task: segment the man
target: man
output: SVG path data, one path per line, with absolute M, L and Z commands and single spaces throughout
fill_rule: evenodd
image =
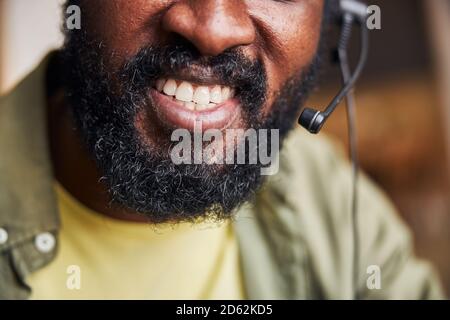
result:
M 166 299 L 265 299 L 440 298 L 439 286 L 430 268 L 412 256 L 410 236 L 383 195 L 365 179 L 361 180 L 357 246 L 353 242 L 350 211 L 351 183 L 349 167 L 334 147 L 321 137 L 311 137 L 292 129 L 317 73 L 323 41 L 334 11 L 335 1 L 257 1 L 223 0 L 183 1 L 113 0 L 79 1 L 69 0 L 65 7 L 78 6 L 82 14 L 82 29 L 66 30 L 66 44 L 60 52 L 51 54 L 38 69 L 1 101 L 0 118 L 0 297 L 10 299 L 102 299 L 107 298 Z M 255 129 L 249 132 L 268 132 L 271 140 L 279 138 L 283 145 L 276 174 L 265 178 L 261 162 L 219 162 L 216 154 L 209 149 L 234 153 L 241 146 L 248 146 L 244 159 L 249 160 L 255 152 L 264 149 L 261 139 L 253 150 L 250 141 L 229 139 L 232 129 Z M 196 134 L 215 130 L 215 139 L 202 140 L 193 152 L 183 149 L 182 160 L 204 154 L 204 161 L 175 163 L 173 150 L 177 147 L 172 138 L 179 129 Z M 353 248 L 358 248 L 358 268 L 353 270 Z M 367 271 L 375 267 L 377 279 L 371 284 Z M 276 152 L 276 144 L 269 143 L 267 153 Z

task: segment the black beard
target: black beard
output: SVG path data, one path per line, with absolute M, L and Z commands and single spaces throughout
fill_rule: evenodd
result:
M 203 59 L 192 46 L 181 40 L 170 46 L 144 48 L 135 56 L 131 58 L 116 72 L 109 71 L 104 63 L 105 53 L 100 52 L 99 43 L 90 39 L 84 31 L 67 31 L 65 47 L 62 51 L 67 79 L 66 90 L 75 125 L 96 162 L 114 203 L 145 216 L 153 223 L 192 221 L 202 218 L 220 220 L 231 217 L 236 208 L 251 198 L 264 181 L 259 164 L 221 165 L 220 171 L 215 165 L 175 165 L 168 155 L 170 146 L 161 145 L 153 146 L 144 145 L 143 140 L 138 134 L 134 121 L 137 112 L 150 104 L 146 94 L 156 80 L 166 74 L 195 64 L 212 69 L 224 84 L 237 88 L 237 95 L 241 102 L 247 128 L 264 129 L 279 129 L 280 145 L 296 121 L 300 107 L 314 83 L 319 63 L 318 57 L 305 72 L 287 82 L 274 103 L 268 116 L 263 117 L 261 111 L 266 99 L 267 85 L 265 67 L 258 61 L 250 61 L 237 51 L 228 51 L 214 58 Z

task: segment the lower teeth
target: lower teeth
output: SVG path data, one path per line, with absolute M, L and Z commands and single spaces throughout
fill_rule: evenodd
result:
M 217 104 L 215 103 L 210 103 L 206 105 L 203 105 L 192 102 L 187 102 L 181 101 L 177 99 L 173 96 L 169 96 L 173 99 L 172 100 L 178 103 L 183 105 L 186 109 L 192 110 L 196 110 L 200 111 L 203 110 L 211 109 L 217 106 Z

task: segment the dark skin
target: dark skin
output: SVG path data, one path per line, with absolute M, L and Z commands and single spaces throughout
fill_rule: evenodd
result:
M 125 59 L 135 54 L 144 46 L 163 44 L 171 40 L 176 35 L 184 38 L 191 42 L 203 56 L 216 56 L 231 48 L 241 48 L 247 57 L 253 60 L 258 57 L 263 63 L 267 73 L 268 85 L 267 100 L 262 110 L 264 114 L 270 114 L 272 105 L 277 93 L 283 86 L 286 81 L 306 68 L 312 61 L 316 53 L 319 41 L 324 0 L 302 0 L 284 1 L 262 0 L 142 0 L 98 0 L 82 2 L 82 25 L 104 44 L 105 56 L 114 51 L 116 58 L 107 60 L 107 66 L 113 70 L 119 68 Z M 73 128 L 63 94 L 59 92 L 49 97 L 49 128 L 51 152 L 56 178 L 68 191 L 82 203 L 91 209 L 117 219 L 142 222 L 147 222 L 145 218 L 126 209 L 110 206 L 110 199 L 104 185 L 99 182 L 101 175 Z M 154 132 L 145 132 L 143 139 L 150 141 L 158 140 Z M 239 127 L 239 118 L 233 127 Z M 152 119 L 144 119 L 146 123 L 151 123 Z M 137 128 L 143 125 L 137 121 Z

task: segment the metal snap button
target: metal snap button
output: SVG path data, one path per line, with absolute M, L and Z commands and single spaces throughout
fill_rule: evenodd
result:
M 42 253 L 47 253 L 53 250 L 55 246 L 56 241 L 54 235 L 48 232 L 38 235 L 35 239 L 35 245 L 38 251 Z
M 3 228 L 0 228 L 0 245 L 1 245 L 5 244 L 8 240 L 8 235 L 7 231 Z

